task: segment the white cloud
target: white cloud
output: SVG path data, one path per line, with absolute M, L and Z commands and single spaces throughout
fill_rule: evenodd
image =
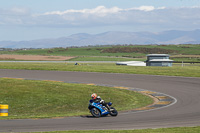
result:
M 182 28 L 184 31 L 184 28 L 188 28 L 192 27 L 196 28 L 200 28 L 199 21 L 200 23 L 200 7 L 191 7 L 171 8 L 161 7 L 147 6 L 143 6 L 124 9 L 117 7 L 107 8 L 104 6 L 100 6 L 90 9 L 86 9 L 76 10 L 72 9 L 64 11 L 55 11 L 47 12 L 40 14 L 31 14 L 30 10 L 23 8 L 17 8 L 17 7 L 9 9 L 0 9 L 0 25 L 18 25 L 35 26 L 58 27 L 84 27 L 88 26 L 89 27 L 110 26 L 115 25 L 135 27 L 141 27 L 141 31 L 147 29 L 142 29 L 144 26 L 152 28 L 153 27 L 162 29 L 166 28 L 173 29 Z
M 64 11 L 56 11 L 48 12 L 41 14 L 36 15 L 40 20 L 43 19 L 45 19 L 50 20 L 51 16 L 53 18 L 51 22 L 56 24 L 64 24 L 68 25 L 69 24 L 77 26 L 86 25 L 95 25 L 96 23 L 96 26 L 101 25 L 106 25 L 106 24 L 110 25 L 115 24 L 132 23 L 134 18 L 142 15 L 142 13 L 148 12 L 158 9 L 152 6 L 144 6 L 131 8 L 125 9 L 119 8 L 117 7 L 107 8 L 104 6 L 98 6 L 98 7 L 91 9 L 74 10 L 72 9 Z M 50 21 L 47 21 L 48 24 L 50 24 Z M 136 14 L 136 16 L 133 15 Z M 162 8 L 157 8 L 160 9 Z M 54 21 L 55 19 L 55 23 Z
M 124 9 L 121 9 L 117 7 L 109 8 L 104 7 L 106 6 L 99 6 L 93 9 L 89 9 L 77 10 L 70 9 L 70 10 L 63 11 L 59 11 L 47 12 L 41 15 L 64 15 L 72 13 L 76 13 L 89 14 L 104 14 L 117 13 L 123 10 Z
M 91 9 L 74 10 L 72 9 L 64 11 L 57 11 L 47 12 L 43 14 L 40 15 L 65 15 L 71 13 L 75 13 L 90 14 L 107 14 L 118 13 L 124 11 L 136 10 L 145 11 L 152 11 L 156 9 L 155 7 L 151 6 L 141 6 L 136 8 L 122 9 L 117 7 L 107 8 L 104 6 L 99 6 L 98 7 Z M 159 9 L 163 9 L 163 7 L 161 8 L 157 8 Z
M 141 6 L 137 8 L 135 8 L 136 10 L 147 11 L 151 11 L 155 10 L 155 7 L 153 6 Z M 134 8 L 133 7 L 133 9 L 134 9 Z

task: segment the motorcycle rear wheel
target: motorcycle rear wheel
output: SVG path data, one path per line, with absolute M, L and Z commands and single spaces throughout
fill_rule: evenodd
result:
M 99 118 L 101 115 L 100 111 L 96 108 L 92 108 L 90 112 L 91 112 L 91 113 L 94 117 Z

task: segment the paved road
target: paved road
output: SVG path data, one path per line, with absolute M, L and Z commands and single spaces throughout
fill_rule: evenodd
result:
M 122 86 L 129 87 L 146 89 L 163 93 L 175 97 L 177 100 L 176 104 L 165 108 L 143 112 L 119 114 L 117 117 L 92 118 L 82 117 L 73 117 L 57 119 L 25 120 L 0 120 L 0 132 L 10 132 L 41 131 L 69 130 L 111 129 L 134 129 L 155 128 L 168 127 L 191 126 L 200 126 L 200 78 L 169 77 L 161 76 L 138 75 L 130 74 L 118 74 L 98 73 L 76 72 L 47 71 L 39 71 L 35 70 L 31 71 L 27 70 L 0 70 L 0 77 L 8 77 L 21 78 L 43 80 L 55 80 L 69 82 L 77 82 L 90 83 Z

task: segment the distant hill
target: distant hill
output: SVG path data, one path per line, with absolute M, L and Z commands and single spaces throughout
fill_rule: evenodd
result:
M 173 30 L 154 33 L 152 32 L 128 32 L 112 31 L 99 34 L 88 34 L 84 33 L 74 34 L 70 36 L 53 39 L 44 39 L 25 41 L 0 41 L 0 48 L 4 47 L 5 48 L 44 48 L 59 47 L 78 46 L 99 45 L 105 45 L 126 44 L 176 44 L 200 44 L 200 29 L 196 29 L 198 30 L 189 31 L 185 31 Z

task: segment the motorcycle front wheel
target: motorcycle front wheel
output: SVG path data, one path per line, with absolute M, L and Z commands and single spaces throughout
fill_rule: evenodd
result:
M 117 110 L 113 107 L 109 108 L 112 110 L 110 113 L 111 116 L 117 116 L 118 114 Z
M 96 108 L 92 108 L 90 112 L 91 112 L 91 113 L 94 117 L 99 118 L 101 115 L 100 111 Z

